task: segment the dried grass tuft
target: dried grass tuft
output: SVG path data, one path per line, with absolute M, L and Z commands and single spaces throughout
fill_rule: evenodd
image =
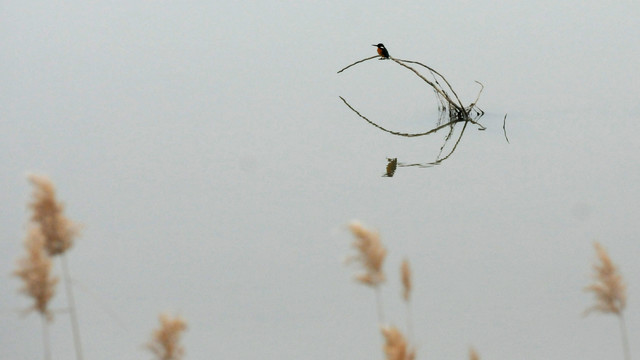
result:
M 626 305 L 626 288 L 622 276 L 604 248 L 599 243 L 595 242 L 594 245 L 599 262 L 593 265 L 594 272 L 593 276 L 594 282 L 584 289 L 593 293 L 596 298 L 596 304 L 586 310 L 585 314 L 595 311 L 605 313 L 612 313 L 620 316 Z
M 409 348 L 406 340 L 403 334 L 394 326 L 383 326 L 381 331 L 385 339 L 385 343 L 383 347 L 387 360 L 411 360 L 415 359 L 415 351 Z
M 355 261 L 361 264 L 364 271 L 356 275 L 356 279 L 362 283 L 374 287 L 385 281 L 385 277 L 382 268 L 387 251 L 383 246 L 377 233 L 367 229 L 357 221 L 353 221 L 349 225 L 350 230 L 356 238 L 352 245 L 358 250 L 358 254 L 350 257 L 347 261 Z
M 173 317 L 165 313 L 159 315 L 160 327 L 152 332 L 152 341 L 147 344 L 147 348 L 160 360 L 180 360 L 184 354 L 184 349 L 180 342 L 182 334 L 187 329 L 187 324 L 185 320 L 179 316 Z
M 45 238 L 39 228 L 34 227 L 29 229 L 25 242 L 25 247 L 27 251 L 26 256 L 18 260 L 18 265 L 14 275 L 22 279 L 25 285 L 19 291 L 34 299 L 34 305 L 28 310 L 36 310 L 50 322 L 53 317 L 51 312 L 48 308 L 48 304 L 55 293 L 55 287 L 59 280 L 57 277 L 53 276 L 51 270 L 52 262 L 45 249 Z
M 45 247 L 48 253 L 53 256 L 63 253 L 73 245 L 73 240 L 79 231 L 79 226 L 73 222 L 64 215 L 64 205 L 56 199 L 55 187 L 48 177 L 40 175 L 30 175 L 29 179 L 34 187 L 33 199 L 29 206 L 32 211 L 31 221 L 38 225 L 40 228 L 45 240 Z

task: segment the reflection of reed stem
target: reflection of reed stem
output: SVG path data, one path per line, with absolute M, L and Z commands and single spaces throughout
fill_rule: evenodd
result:
M 366 121 L 370 124 L 380 129 L 381 130 L 394 135 L 408 137 L 415 137 L 428 135 L 436 132 L 459 122 L 467 122 L 468 120 L 463 119 L 459 119 L 453 120 L 445 124 L 436 127 L 428 131 L 420 133 L 405 133 L 393 131 L 385 128 L 375 123 L 360 113 L 347 102 L 343 97 L 339 96 L 340 99 L 354 112 L 360 117 Z
M 75 302 L 71 285 L 71 281 L 69 273 L 68 265 L 66 257 L 66 251 L 60 255 L 63 271 L 63 275 L 67 297 L 69 305 L 69 311 L 73 334 L 76 357 L 79 360 L 83 360 L 79 328 L 76 309 Z

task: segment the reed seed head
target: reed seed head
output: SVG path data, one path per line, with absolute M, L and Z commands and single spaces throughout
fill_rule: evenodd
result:
M 394 326 L 382 326 L 381 331 L 385 340 L 385 344 L 382 346 L 387 360 L 411 360 L 415 359 L 415 351 L 409 348 L 406 340 L 403 334 Z
M 409 301 L 410 296 L 412 287 L 411 276 L 411 272 L 408 260 L 406 259 L 402 262 L 401 269 L 401 278 L 403 286 L 403 297 L 405 301 Z
M 29 229 L 25 242 L 26 255 L 22 258 L 18 260 L 18 265 L 14 275 L 22 279 L 24 284 L 20 292 L 34 299 L 34 305 L 27 310 L 36 310 L 50 322 L 53 318 L 52 314 L 48 308 L 48 304 L 55 293 L 55 287 L 59 279 L 53 276 L 51 270 L 52 266 L 52 262 L 45 249 L 45 240 L 43 235 L 38 227 L 33 227 Z
M 386 256 L 386 251 L 381 242 L 377 233 L 367 229 L 357 221 L 353 221 L 348 225 L 355 238 L 353 245 L 359 253 L 350 257 L 349 256 L 348 261 L 354 261 L 362 264 L 363 272 L 356 275 L 356 279 L 362 283 L 371 286 L 377 286 L 385 280 L 385 276 L 382 270 L 383 263 Z
M 78 234 L 79 226 L 73 222 L 64 215 L 64 205 L 56 199 L 55 187 L 48 177 L 39 175 L 30 175 L 29 179 L 34 187 L 33 195 L 33 199 L 29 206 L 32 212 L 31 221 L 39 226 L 44 237 L 46 250 L 52 256 L 62 254 L 72 246 L 74 237 Z
M 185 320 L 179 316 L 173 317 L 165 313 L 159 315 L 160 327 L 153 331 L 152 336 L 152 341 L 147 344 L 147 348 L 155 355 L 158 360 L 181 360 L 184 354 L 184 349 L 180 342 L 182 334 L 187 329 L 187 324 Z
M 475 349 L 471 347 L 470 349 L 469 347 L 469 359 L 472 360 L 480 360 L 480 356 L 479 355 Z
M 626 288 L 622 276 L 604 248 L 599 243 L 595 242 L 594 245 L 599 262 L 596 262 L 593 266 L 593 283 L 585 288 L 585 291 L 592 292 L 595 296 L 596 300 L 596 304 L 586 310 L 585 314 L 595 311 L 620 315 L 626 306 Z

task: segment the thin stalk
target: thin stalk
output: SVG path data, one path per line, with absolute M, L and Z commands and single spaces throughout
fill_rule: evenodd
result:
M 382 304 L 381 297 L 380 288 L 379 286 L 375 286 L 375 292 L 377 308 L 379 325 L 380 324 L 384 324 L 384 317 Z
M 411 305 L 410 301 L 406 301 L 406 306 L 407 326 L 407 337 L 410 343 L 413 343 L 413 329 L 412 314 Z
M 81 342 L 75 302 L 71 285 L 71 280 L 65 252 L 60 255 L 63 269 L 63 275 L 65 286 L 66 293 L 69 305 L 69 310 L 75 349 L 76 355 L 76 359 L 81 360 L 83 359 Z
M 43 340 L 44 356 L 45 360 L 51 360 L 50 339 L 48 325 L 49 327 L 48 321 L 45 315 L 41 315 L 43 331 Z
M 629 346 L 626 324 L 623 317 L 622 313 L 619 313 L 618 315 L 621 332 L 624 354 L 625 356 L 625 360 L 629 360 L 631 359 Z

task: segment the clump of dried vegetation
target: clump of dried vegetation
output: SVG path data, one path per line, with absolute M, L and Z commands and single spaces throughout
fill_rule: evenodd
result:
M 480 130 L 486 130 L 485 126 L 479 123 L 480 118 L 484 115 L 484 111 L 477 106 L 481 94 L 484 87 L 479 81 L 475 82 L 480 85 L 480 89 L 474 101 L 467 105 L 464 104 L 447 79 L 436 70 L 418 61 L 405 60 L 389 56 L 377 55 L 359 60 L 338 71 L 340 73 L 356 65 L 372 59 L 388 60 L 408 70 L 422 80 L 432 89 L 438 104 L 439 115 L 434 127 L 422 132 L 410 133 L 393 130 L 384 127 L 362 114 L 343 97 L 339 97 L 348 108 L 369 124 L 385 132 L 396 136 L 409 137 L 419 137 L 434 134 L 442 130 L 448 130 L 447 134 L 435 161 L 415 163 L 398 162 L 396 158 L 389 158 L 386 171 L 384 176 L 389 177 L 393 176 L 397 167 L 428 167 L 439 164 L 449 158 L 456 150 L 469 124 L 476 126 Z M 455 137 L 457 124 L 462 124 L 462 128 Z M 503 128 L 505 132 L 505 138 L 508 142 L 504 121 Z M 447 146 L 451 140 L 453 145 Z M 450 150 L 445 151 L 446 147 Z
M 158 360 L 181 360 L 185 351 L 180 342 L 183 332 L 187 329 L 187 323 L 181 316 L 172 316 L 166 313 L 162 313 L 159 317 L 160 326 L 152 332 L 152 340 L 147 344 L 147 348 L 153 353 Z

